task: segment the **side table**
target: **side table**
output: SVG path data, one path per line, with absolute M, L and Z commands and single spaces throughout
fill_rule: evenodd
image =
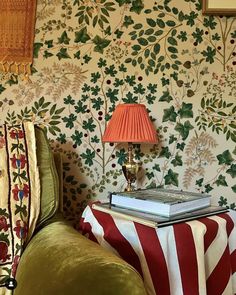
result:
M 160 295 L 231 295 L 236 294 L 236 212 L 231 210 L 227 213 L 223 213 L 190 221 L 155 229 L 135 222 L 112 216 L 109 214 L 91 208 L 91 206 L 87 206 L 84 211 L 81 219 L 80 226 L 82 233 L 105 248 L 117 254 L 133 266 L 140 273 L 143 278 L 146 289 L 149 295 L 159 294 Z

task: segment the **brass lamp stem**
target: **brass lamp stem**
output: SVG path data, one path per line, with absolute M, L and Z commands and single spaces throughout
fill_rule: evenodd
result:
M 131 142 L 129 142 L 128 145 L 128 163 L 133 163 L 133 146 Z
M 133 160 L 133 146 L 131 142 L 129 142 L 128 145 L 128 158 L 127 162 L 123 164 L 122 169 L 127 181 L 127 186 L 125 190 L 128 191 L 133 191 L 134 189 L 133 185 L 131 184 L 134 183 L 136 180 L 136 175 L 139 169 L 139 165 Z

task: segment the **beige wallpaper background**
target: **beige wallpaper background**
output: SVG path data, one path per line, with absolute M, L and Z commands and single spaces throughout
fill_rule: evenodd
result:
M 156 146 L 140 145 L 135 146 L 137 159 L 143 163 L 143 173 L 139 174 L 138 187 L 165 187 L 210 193 L 213 197 L 213 203 L 235 208 L 236 184 L 236 22 L 234 17 L 214 16 L 203 16 L 201 10 L 201 2 L 194 0 L 177 1 L 107 0 L 49 0 L 38 0 L 34 53 L 33 75 L 28 79 L 12 75 L 0 76 L 0 100 L 1 122 L 15 123 L 24 120 L 31 120 L 46 127 L 53 149 L 63 153 L 64 169 L 64 209 L 66 218 L 77 224 L 81 211 L 89 200 L 105 199 L 109 191 L 118 191 L 123 189 L 125 181 L 121 171 L 121 164 L 125 161 L 127 146 L 102 144 L 101 137 L 117 103 L 144 103 L 148 109 L 161 141 Z

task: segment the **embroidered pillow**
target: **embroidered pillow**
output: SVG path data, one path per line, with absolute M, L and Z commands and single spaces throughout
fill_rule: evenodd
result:
M 4 286 L 10 279 L 14 279 L 19 261 L 25 245 L 32 235 L 34 231 L 38 217 L 40 208 L 40 185 L 37 165 L 35 135 L 33 124 L 29 122 L 22 125 L 12 126 L 5 125 L 0 128 L 0 287 Z M 2 295 L 11 294 L 5 287 L 1 288 Z M 8 286 L 12 285 L 9 282 Z

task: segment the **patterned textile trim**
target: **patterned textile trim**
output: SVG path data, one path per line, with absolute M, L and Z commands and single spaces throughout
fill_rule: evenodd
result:
M 36 5 L 36 0 L 1 0 L 0 3 L 0 71 L 5 73 L 9 73 L 21 74 L 26 75 L 31 74 L 31 66 L 33 58 L 33 46 L 34 36 Z
M 25 245 L 32 235 L 34 231 L 40 208 L 40 185 L 36 154 L 36 144 L 35 140 L 34 127 L 32 123 L 26 123 L 22 125 L 12 126 L 3 125 L 0 129 L 0 287 L 5 286 L 6 282 L 15 277 L 18 264 Z M 0 290 L 0 295 L 12 294 L 5 287 Z

